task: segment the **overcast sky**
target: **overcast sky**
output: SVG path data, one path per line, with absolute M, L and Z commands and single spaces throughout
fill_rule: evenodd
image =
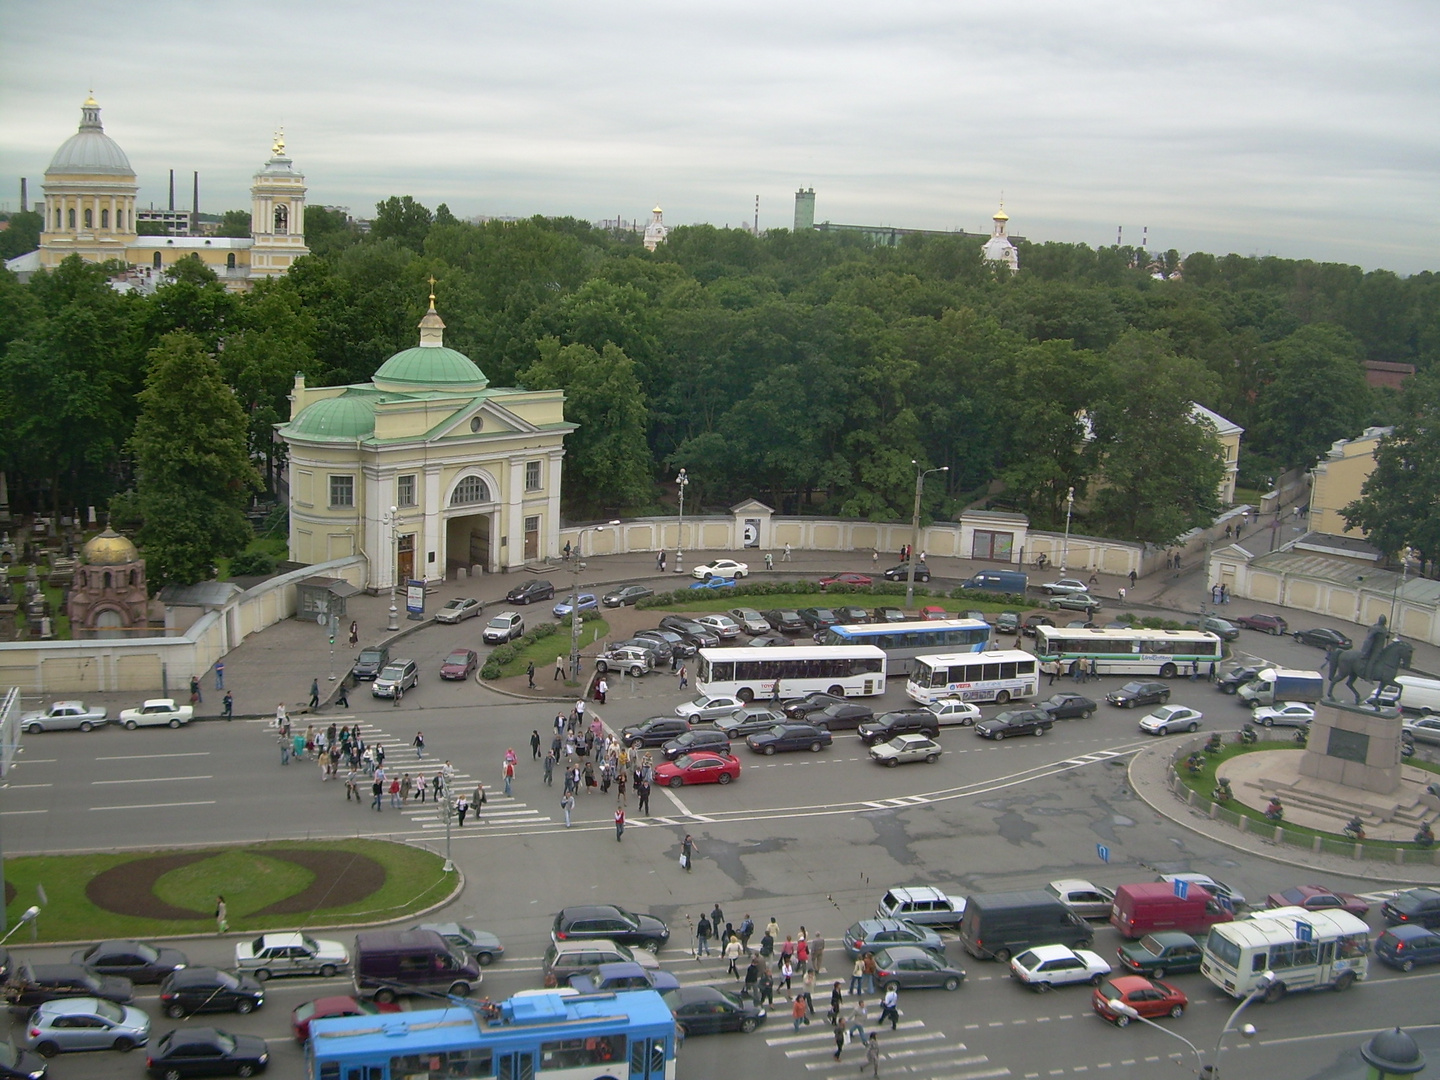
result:
M 191 171 L 200 170 L 202 210 L 249 209 L 248 186 L 280 125 L 312 200 L 368 216 L 379 198 L 402 193 L 460 214 L 644 218 L 658 202 L 668 224 L 749 222 L 759 194 L 761 227 L 791 226 L 796 187 L 815 187 L 817 220 L 985 232 L 1002 191 L 1013 231 L 1032 239 L 1114 244 L 1118 225 L 1132 243 L 1148 225 L 1151 248 L 1307 257 L 1410 272 L 1440 268 L 1440 5 L 1433 0 L 1145 2 L 1138 0 L 915 0 L 649 3 L 644 0 L 436 0 L 430 4 L 316 0 L 126 4 L 4 0 L 0 4 L 0 205 L 18 208 L 18 177 L 28 176 L 33 200 L 54 150 L 77 128 L 80 104 L 93 87 L 107 132 L 125 149 L 140 178 L 142 203 L 165 206 L 168 169 L 177 170 L 177 206 L 189 208 Z

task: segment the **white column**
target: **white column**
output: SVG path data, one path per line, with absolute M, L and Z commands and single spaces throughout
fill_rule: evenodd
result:
M 559 537 L 560 533 L 560 503 L 563 451 L 549 454 L 545 478 L 547 502 L 544 518 L 544 546 L 541 552 L 542 556 L 558 557 L 560 553 Z
M 508 566 L 518 566 L 524 563 L 523 528 L 524 504 L 524 473 L 525 463 L 522 451 L 520 457 L 513 457 L 507 462 L 505 491 L 501 494 L 503 510 L 501 517 L 507 542 L 502 551 L 503 565 Z
M 422 574 L 416 575 L 426 580 L 443 580 L 446 572 L 448 554 L 445 548 L 447 538 L 446 521 L 443 513 L 440 465 L 427 465 L 424 470 L 424 491 L 419 503 L 423 514 L 423 528 L 418 530 L 417 541 L 423 540 L 425 551 L 417 554 L 417 566 L 423 565 Z M 430 551 L 436 552 L 436 562 L 432 565 L 428 561 Z

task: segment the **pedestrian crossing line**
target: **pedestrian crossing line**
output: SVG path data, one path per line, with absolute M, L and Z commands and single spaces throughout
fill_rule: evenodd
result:
M 946 1074 L 930 1077 L 929 1080 L 990 1080 L 994 1078 L 1006 1077 L 1013 1074 L 1009 1068 L 1001 1067 L 987 1070 L 972 1070 L 961 1073 Z
M 766 1037 L 766 1045 L 772 1046 L 791 1045 L 808 1042 L 818 1042 L 833 1041 L 833 1037 L 829 1032 L 829 1028 L 822 1024 L 820 1031 L 803 1034 L 794 1034 Z M 919 1029 L 925 1026 L 924 1022 L 920 1020 L 903 1021 L 897 1026 L 901 1029 Z
M 896 1051 L 886 1050 L 886 1059 L 918 1059 L 922 1057 L 944 1054 L 967 1049 L 963 1043 L 956 1045 L 941 1045 Z M 989 1058 L 985 1055 L 974 1055 L 967 1058 L 958 1058 L 946 1061 L 930 1061 L 923 1064 L 927 1067 L 936 1065 L 977 1064 L 985 1063 Z M 832 1068 L 832 1064 L 825 1062 L 808 1062 L 805 1066 L 807 1070 L 816 1071 Z M 847 1047 L 852 1046 L 859 1047 L 860 1043 L 847 1043 Z M 887 1047 L 894 1045 L 893 1041 L 887 1041 Z M 916 1066 L 910 1066 L 911 1071 L 916 1071 Z M 943 1033 L 937 1033 L 938 1037 L 943 1037 Z
M 887 1032 L 880 1032 L 884 1037 L 887 1057 L 895 1057 L 898 1053 L 892 1052 L 891 1048 L 918 1042 L 932 1042 L 944 1040 L 948 1037 L 941 1031 L 898 1037 Z M 795 1049 L 785 1051 L 787 1059 L 814 1055 L 833 1055 L 834 1049 L 833 1029 L 827 1027 L 824 1034 L 825 1044 L 811 1048 Z M 933 1048 L 930 1052 L 939 1053 L 953 1051 L 954 1046 L 941 1045 Z M 816 1069 L 828 1067 L 824 1062 L 806 1064 L 807 1069 Z

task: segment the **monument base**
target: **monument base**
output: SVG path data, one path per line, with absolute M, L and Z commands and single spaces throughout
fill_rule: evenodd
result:
M 1300 763 L 1300 774 L 1319 780 L 1378 794 L 1394 794 L 1401 787 L 1401 764 L 1402 728 L 1399 709 L 1393 707 L 1383 708 L 1352 705 L 1327 699 L 1316 706 L 1316 715 L 1310 726 L 1306 751 Z

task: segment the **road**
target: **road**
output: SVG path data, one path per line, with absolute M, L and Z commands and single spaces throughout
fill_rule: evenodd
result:
M 1129 789 L 1123 765 L 1150 738 L 1137 732 L 1138 712 L 1102 707 L 1092 719 L 1059 722 L 1047 737 L 991 743 L 966 730 L 946 731 L 942 761 L 888 770 L 875 767 L 849 732 L 823 753 L 760 758 L 740 750 L 744 771 L 737 785 L 654 792 L 651 818 L 635 821 L 617 845 L 607 797 L 582 797 L 569 830 L 528 751 L 529 731 L 549 732 L 554 706 L 498 698 L 474 684 L 441 684 L 433 673 L 451 646 L 478 638 L 478 622 L 455 627 L 429 627 L 406 639 L 406 654 L 421 660 L 426 679 L 397 709 L 357 692 L 350 712 L 326 713 L 326 722 L 359 722 L 369 738 L 387 744 L 391 768 L 426 770 L 449 758 L 463 790 L 483 778 L 491 799 L 481 824 L 451 829 L 451 849 L 468 882 L 463 896 L 443 914 L 500 934 L 510 955 L 487 972 L 485 992 L 498 997 L 536 984 L 551 917 L 561 902 L 612 901 L 665 918 L 676 932 L 661 960 L 685 981 L 724 981 L 721 961 L 695 961 L 684 952 L 687 923 L 719 901 L 730 918 L 777 919 L 786 934 L 804 925 L 828 938 L 826 977 L 849 975 L 837 942 L 849 923 L 871 914 L 886 886 L 930 882 L 959 894 L 1034 886 L 1063 877 L 1083 877 L 1111 886 L 1172 871 L 1212 872 L 1254 898 L 1305 879 L 1305 872 L 1221 846 L 1153 814 Z M 445 830 L 431 802 L 379 813 L 346 801 L 341 784 L 323 782 L 313 764 L 282 765 L 266 722 L 201 723 L 187 729 L 27 735 L 0 812 L 8 853 L 340 835 L 396 836 L 443 849 Z M 887 1075 L 939 1080 L 1000 1076 L 1187 1075 L 1195 1060 L 1183 1042 L 1139 1024 L 1119 1031 L 1091 1015 L 1088 988 L 1033 995 L 952 944 L 950 953 L 970 974 L 961 990 L 904 993 L 900 1029 L 882 1033 Z M 1328 1076 L 1375 1030 L 1396 1023 L 1422 1034 L 1435 977 L 1422 971 L 1402 976 L 1376 965 L 1371 982 L 1347 993 L 1294 997 L 1246 1014 L 1261 1030 L 1254 1041 L 1227 1040 L 1226 1076 Z M 681 1077 L 854 1075 L 857 1051 L 836 1067 L 822 1024 L 792 1033 L 785 1015 L 754 1034 L 691 1039 L 682 1053 Z M 301 1057 L 285 1033 L 292 1005 L 345 984 L 339 980 L 273 981 L 266 1009 L 250 1017 L 221 1017 L 219 1026 L 266 1035 L 274 1047 L 276 1076 L 299 1076 Z M 617 685 L 600 714 L 613 728 L 672 709 L 682 699 L 671 676 L 659 674 Z M 1197 975 L 1175 980 L 1193 997 L 1189 1012 L 1164 1027 L 1209 1051 L 1232 1005 Z M 1237 727 L 1246 710 L 1203 683 L 1179 679 L 1172 700 L 1207 712 L 1206 727 Z M 94 1055 L 57 1060 L 51 1074 L 61 1079 L 139 1073 L 142 1059 Z M 1319 650 L 1247 632 L 1239 644 L 1286 666 L 1313 666 Z M 234 939 L 181 942 L 196 962 L 228 962 Z M 507 746 L 522 755 L 513 799 L 500 793 L 500 766 Z M 687 830 L 700 846 L 695 871 L 687 876 L 676 863 Z M 1100 925 L 1095 949 L 1112 956 L 1119 936 Z M 1076 688 L 1097 699 L 1122 680 L 1107 678 Z M 1375 894 L 1375 881 L 1334 879 L 1327 885 Z M 419 728 L 427 735 L 427 759 L 418 763 L 408 745 Z M 905 701 L 897 680 L 876 710 Z M 1110 849 L 1110 864 L 1098 862 L 1097 842 Z M 69 950 L 37 949 L 34 955 L 54 958 Z

